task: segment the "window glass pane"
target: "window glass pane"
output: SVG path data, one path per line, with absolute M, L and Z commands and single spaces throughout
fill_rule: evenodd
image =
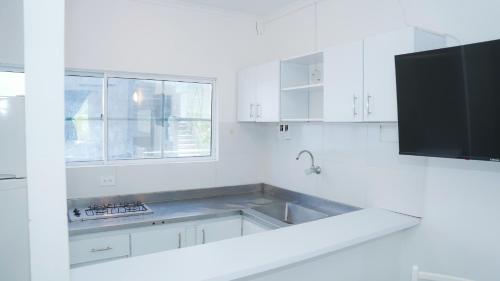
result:
M 8 72 L 0 72 L 0 96 L 20 96 L 25 95 L 25 78 L 24 73 Z
M 65 115 L 66 119 L 101 119 L 101 116 L 103 108 L 102 102 L 103 102 L 102 94 L 103 90 L 103 78 L 76 76 L 65 76 Z
M 200 118 L 210 120 L 211 118 L 212 88 L 212 84 L 201 83 L 177 82 L 167 81 L 165 82 L 165 118 L 167 119 L 172 116 L 178 118 Z
M 103 79 L 94 77 L 72 76 L 65 76 L 65 128 L 66 162 L 83 161 L 98 161 L 103 160 L 103 131 L 102 110 L 103 109 L 102 100 Z
M 108 78 L 108 113 L 109 119 L 118 120 L 134 120 L 147 118 L 148 119 L 161 119 L 162 113 L 162 82 L 153 80 L 123 79 L 125 78 Z
M 171 118 L 170 121 L 165 124 L 166 128 L 165 132 L 166 132 L 164 144 L 164 157 L 186 157 L 211 156 L 211 121 L 179 121 Z
M 99 120 L 91 120 L 75 119 L 77 120 L 65 121 L 66 139 L 65 146 L 66 162 L 92 161 L 98 161 L 103 160 L 103 144 L 102 140 L 103 128 L 103 122 Z
M 161 158 L 161 139 L 163 124 L 162 114 L 163 108 L 162 81 L 115 78 L 109 78 L 108 83 L 108 151 L 109 160 L 130 159 Z
M 110 120 L 108 123 L 108 154 L 110 160 L 142 159 L 155 158 L 161 158 L 161 153 L 160 147 L 161 143 L 161 133 L 162 131 L 161 120 Z
M 211 120 L 212 112 L 212 84 L 204 83 L 176 82 L 167 81 L 165 83 L 164 114 L 165 119 L 164 130 L 165 134 L 163 143 L 164 157 L 186 157 L 211 156 L 212 130 L 212 124 Z

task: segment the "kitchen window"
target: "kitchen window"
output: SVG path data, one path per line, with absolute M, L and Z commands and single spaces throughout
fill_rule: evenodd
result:
M 132 75 L 117 75 L 113 74 L 95 75 L 69 73 L 66 77 L 65 93 L 66 161 L 71 165 L 95 163 L 122 163 L 126 160 L 132 163 L 139 161 L 143 164 L 146 160 L 159 161 L 190 161 L 215 159 L 213 104 L 214 81 L 205 79 L 170 79 L 156 76 Z

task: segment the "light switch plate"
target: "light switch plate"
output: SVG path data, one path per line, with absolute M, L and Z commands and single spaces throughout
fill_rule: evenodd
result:
M 116 179 L 114 175 L 108 175 L 106 176 L 101 176 L 101 181 L 100 185 L 103 186 L 115 186 L 116 184 Z

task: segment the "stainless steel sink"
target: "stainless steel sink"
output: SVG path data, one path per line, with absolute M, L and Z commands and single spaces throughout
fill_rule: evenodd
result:
M 289 224 L 298 224 L 302 223 L 316 220 L 328 217 L 328 215 L 324 213 L 315 210 L 299 205 L 289 202 L 277 202 L 272 204 L 256 207 L 253 208 L 253 209 L 266 215 L 286 223 Z

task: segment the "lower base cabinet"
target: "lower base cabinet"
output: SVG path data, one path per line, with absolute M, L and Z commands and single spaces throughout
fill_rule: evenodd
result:
M 136 232 L 130 234 L 131 244 L 131 255 L 134 256 L 156 252 L 170 250 L 185 247 L 186 245 L 186 228 L 183 226 L 174 226 L 170 227 L 166 227 L 158 229 L 144 229 L 144 231 Z
M 269 226 L 263 224 L 253 219 L 252 219 L 244 217 L 242 219 L 242 236 L 244 236 L 258 233 L 266 231 L 270 229 Z
M 242 219 L 243 218 L 240 216 L 235 217 L 214 219 L 208 220 L 196 226 L 196 232 L 197 244 L 203 244 L 242 236 Z
M 70 259 L 72 267 L 107 261 L 115 259 L 141 255 L 199 245 L 261 232 L 271 229 L 255 220 L 239 215 L 211 219 L 169 224 L 162 224 L 158 225 L 92 234 L 78 235 L 70 237 Z

